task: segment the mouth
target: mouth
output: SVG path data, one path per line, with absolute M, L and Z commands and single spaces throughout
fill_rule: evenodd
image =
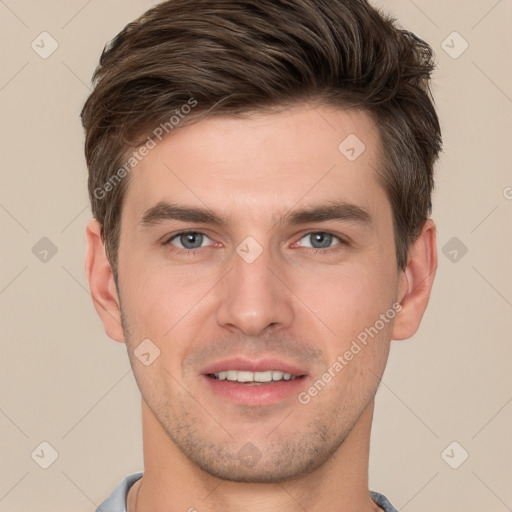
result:
M 201 373 L 207 384 L 209 391 L 222 400 L 245 406 L 261 406 L 274 404 L 296 395 L 308 375 L 306 371 L 292 364 L 275 359 L 271 360 L 252 361 L 242 358 L 236 358 L 231 360 L 221 361 L 205 368 Z
M 218 380 L 225 380 L 233 382 L 243 383 L 249 385 L 259 385 L 273 383 L 277 382 L 294 380 L 303 376 L 301 375 L 296 376 L 290 373 L 277 370 L 271 370 L 255 372 L 239 370 L 229 370 L 207 375 L 209 377 Z

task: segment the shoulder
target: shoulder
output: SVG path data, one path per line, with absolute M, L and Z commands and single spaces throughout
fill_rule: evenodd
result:
M 370 494 L 373 501 L 386 512 L 399 512 L 389 501 L 385 496 L 379 493 L 374 491 L 370 491 Z
M 97 512 L 126 512 L 126 499 L 129 490 L 134 483 L 142 477 L 143 472 L 139 472 L 128 476 L 121 481 L 116 487 L 110 496 L 100 504 L 96 511 Z

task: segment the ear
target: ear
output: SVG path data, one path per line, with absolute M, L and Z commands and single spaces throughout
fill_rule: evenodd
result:
M 103 323 L 106 334 L 112 339 L 119 342 L 124 342 L 124 334 L 122 329 L 119 300 L 112 270 L 109 262 L 106 256 L 104 246 L 101 235 L 101 227 L 97 220 L 93 220 L 88 223 L 86 230 L 87 244 L 86 262 L 85 266 L 91 294 L 94 306 Z
M 401 340 L 409 338 L 417 331 L 428 303 L 438 264 L 436 238 L 436 226 L 432 220 L 428 219 L 417 239 L 409 250 L 407 267 L 402 272 L 400 276 L 398 299 L 403 308 L 396 315 L 393 327 L 392 339 Z

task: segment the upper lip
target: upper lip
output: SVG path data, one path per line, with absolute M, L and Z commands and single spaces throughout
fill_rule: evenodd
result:
M 295 365 L 276 358 L 268 358 L 256 360 L 252 360 L 241 357 L 232 358 L 218 361 L 207 366 L 201 370 L 201 374 L 210 375 L 229 370 L 236 370 L 256 372 L 262 372 L 270 370 L 279 371 L 290 374 L 293 376 L 297 377 L 305 375 L 307 372 Z

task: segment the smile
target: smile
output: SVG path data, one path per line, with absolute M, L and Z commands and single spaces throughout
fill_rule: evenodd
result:
M 259 371 L 257 372 L 237 370 L 228 370 L 217 373 L 208 375 L 216 380 L 225 380 L 242 383 L 253 384 L 258 384 L 274 382 L 294 380 L 296 377 L 288 373 L 282 371 L 276 370 Z

